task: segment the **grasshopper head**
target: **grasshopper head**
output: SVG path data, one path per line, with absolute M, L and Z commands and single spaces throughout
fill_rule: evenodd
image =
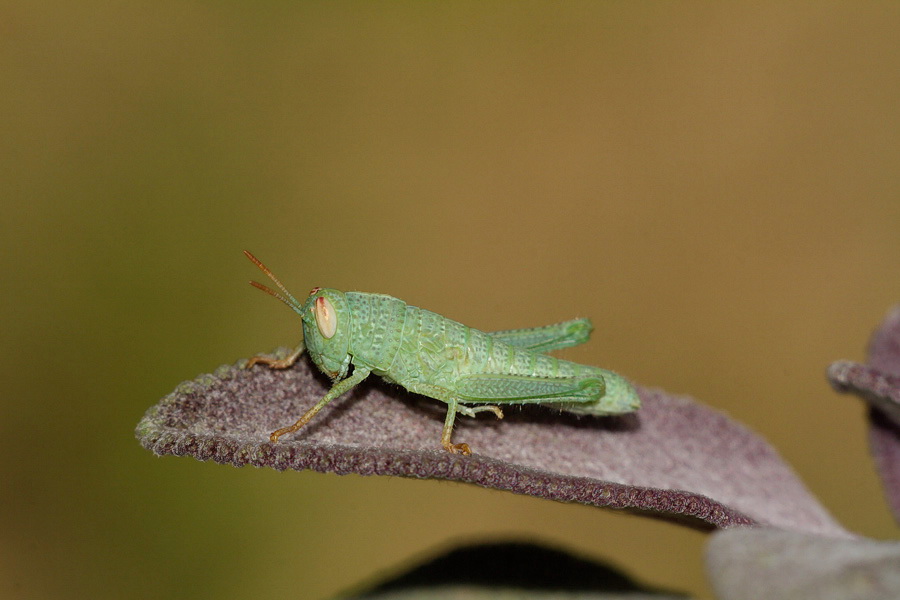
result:
M 301 313 L 303 324 L 305 346 L 311 358 L 322 371 L 333 379 L 346 377 L 351 358 L 348 352 L 351 327 L 351 313 L 344 294 L 338 290 L 325 288 L 314 288 L 304 304 Z
M 302 305 L 266 266 L 249 252 L 245 250 L 245 255 L 276 284 L 282 293 L 277 292 L 255 281 L 249 282 L 255 287 L 280 300 L 301 316 L 303 323 L 304 344 L 311 358 L 322 371 L 333 379 L 344 378 L 347 374 L 351 358 L 348 352 L 351 327 L 351 313 L 343 292 L 333 289 L 314 288 Z

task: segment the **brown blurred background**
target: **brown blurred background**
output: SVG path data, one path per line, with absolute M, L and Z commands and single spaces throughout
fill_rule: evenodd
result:
M 837 518 L 855 532 L 881 539 L 898 537 L 868 455 L 861 402 L 831 392 L 823 371 L 834 358 L 862 359 L 870 332 L 900 295 L 900 5 L 894 3 L 725 6 L 651 3 L 393 3 L 88 2 L 6 2 L 0 10 L 0 124 L 3 278 L 0 558 L 0 596 L 24 598 L 197 598 L 324 597 L 397 569 L 463 539 L 533 539 L 618 566 L 643 581 L 710 597 L 701 566 L 705 535 L 663 522 L 444 482 L 267 471 L 153 456 L 138 445 L 132 431 L 145 410 L 182 381 L 242 357 L 298 341 L 299 323 L 287 309 L 245 284 L 259 273 L 240 253 L 251 248 L 298 294 L 316 285 L 387 293 L 482 329 L 504 329 L 591 315 L 597 328 L 592 342 L 564 356 L 618 370 L 641 383 L 691 395 L 749 425 L 775 445 Z

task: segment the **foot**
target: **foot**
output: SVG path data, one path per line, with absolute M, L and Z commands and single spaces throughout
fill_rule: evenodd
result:
M 453 454 L 471 455 L 470 447 L 465 443 L 456 444 L 448 443 L 444 443 L 443 446 L 445 450 Z

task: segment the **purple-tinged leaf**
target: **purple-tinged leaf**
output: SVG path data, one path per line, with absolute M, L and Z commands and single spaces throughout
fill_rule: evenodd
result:
M 900 305 L 892 308 L 888 313 L 878 329 L 874 334 L 869 346 L 868 364 L 879 369 L 887 374 L 900 376 Z
M 355 597 L 349 600 L 691 600 L 685 596 L 664 594 L 633 592 L 551 592 L 522 590 L 511 588 L 480 588 L 468 585 L 452 585 L 439 588 L 433 588 L 391 591 L 376 595 Z
M 490 414 L 458 419 L 453 441 L 471 444 L 472 456 L 449 455 L 439 445 L 445 405 L 430 399 L 410 394 L 397 387 L 368 382 L 326 406 L 306 428 L 273 444 L 267 439 L 270 431 L 293 422 L 324 394 L 330 382 L 313 372 L 309 361 L 303 359 L 288 370 L 276 371 L 260 366 L 247 370 L 234 365 L 183 384 L 149 411 L 136 429 L 142 445 L 158 454 L 188 455 L 227 464 L 328 472 L 390 475 L 454 480 L 561 501 L 570 501 L 675 519 L 700 528 L 760 524 L 836 536 L 849 536 L 825 511 L 766 441 L 729 418 L 689 399 L 646 388 L 639 390 L 644 405 L 636 414 L 608 418 L 577 417 L 540 407 L 505 407 L 506 418 L 498 420 Z
M 506 588 L 481 587 L 461 584 L 430 588 L 421 588 L 406 590 L 395 590 L 371 595 L 355 596 L 347 600 L 690 600 L 687 596 L 661 593 L 627 592 L 599 592 L 537 591 Z
M 900 521 L 900 426 L 872 408 L 870 415 L 869 443 L 875 462 L 877 471 L 880 475 L 885 491 L 887 502 L 896 519 Z
M 782 600 L 877 600 L 900 597 L 900 543 L 858 539 L 837 539 L 775 529 L 735 528 L 713 534 L 707 547 L 707 565 L 712 585 L 719 600 Z
M 829 366 L 828 373 L 829 380 L 838 391 L 853 392 L 863 397 L 875 409 L 896 424 L 900 422 L 900 376 L 890 375 L 878 368 L 849 361 L 836 361 Z
M 500 599 L 539 600 L 689 600 L 684 595 L 652 588 L 637 582 L 610 566 L 574 556 L 564 551 L 526 543 L 496 542 L 458 547 L 415 566 L 389 580 L 363 592 L 350 596 L 354 600 L 495 600 Z
M 888 503 L 896 519 L 900 521 L 900 305 L 889 312 L 870 342 L 868 364 L 864 365 L 848 361 L 838 361 L 829 366 L 828 375 L 834 387 L 839 391 L 856 393 L 871 405 L 869 416 L 870 423 L 869 442 L 876 466 L 884 487 Z

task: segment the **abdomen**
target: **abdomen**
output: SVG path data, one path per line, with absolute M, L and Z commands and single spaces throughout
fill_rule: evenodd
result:
M 436 385 L 451 384 L 456 377 L 474 374 L 501 374 L 548 377 L 569 377 L 587 375 L 599 375 L 602 370 L 516 347 L 494 339 L 488 334 L 427 310 L 407 305 L 400 349 L 385 375 L 396 381 L 411 380 Z

